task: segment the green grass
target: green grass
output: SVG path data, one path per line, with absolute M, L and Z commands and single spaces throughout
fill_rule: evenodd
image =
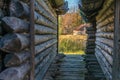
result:
M 60 35 L 59 38 L 59 52 L 62 52 L 66 54 L 82 54 L 80 55 L 84 54 L 85 47 L 86 41 L 86 36 L 80 35 Z

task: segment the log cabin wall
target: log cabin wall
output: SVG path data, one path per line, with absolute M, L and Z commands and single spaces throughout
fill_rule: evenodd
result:
M 97 19 L 96 26 L 97 24 L 96 29 L 97 27 L 96 34 L 96 39 L 95 44 L 96 42 L 95 54 L 98 60 L 99 64 L 100 64 L 103 71 L 107 79 L 108 80 L 112 80 L 112 74 L 113 58 L 113 47 L 114 49 L 113 43 L 114 35 L 113 37 L 114 33 L 114 0 L 106 0 L 104 3 L 103 7 L 99 12 L 98 16 L 95 18 Z
M 0 50 L 5 53 L 0 53 L 0 71 L 2 71 L 0 74 L 0 80 L 29 80 L 31 67 L 30 64 L 30 53 L 29 44 L 30 42 L 29 27 L 30 5 L 29 0 L 10 0 L 8 6 L 10 7 L 6 7 L 9 9 L 8 12 L 10 14 L 3 17 L 0 17 L 0 21 L 1 19 L 2 26 L 0 25 L 0 30 L 1 32 L 1 27 L 5 30 L 5 34 L 1 37 L 0 42 Z M 47 0 L 35 0 L 35 4 L 34 5 L 35 9 L 34 13 L 35 25 L 34 23 L 35 33 L 35 80 L 42 80 L 47 70 L 57 53 L 57 17 L 56 13 Z M 1 54 L 5 54 L 6 55 L 2 62 L 4 63 L 5 69 L 6 70 L 1 70 Z M 0 0 L 1 2 L 5 0 Z M 0 5 L 0 10 L 1 10 L 1 6 Z M 0 12 L 1 15 L 1 11 Z

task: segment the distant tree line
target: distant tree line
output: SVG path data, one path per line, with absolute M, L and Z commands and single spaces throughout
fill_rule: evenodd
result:
M 59 34 L 72 34 L 73 30 L 74 29 L 80 25 L 80 24 L 84 24 L 83 23 L 82 19 L 79 13 L 77 12 L 73 12 L 71 13 L 67 13 L 64 15 L 59 16 Z

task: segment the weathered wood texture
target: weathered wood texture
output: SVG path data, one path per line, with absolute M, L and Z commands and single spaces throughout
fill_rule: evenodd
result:
M 100 11 L 98 16 L 97 17 L 97 24 L 96 29 L 97 27 L 96 34 L 96 42 L 95 40 L 96 46 L 95 53 L 97 57 L 99 64 L 100 64 L 103 71 L 107 79 L 108 80 L 115 80 L 113 79 L 112 78 L 112 72 L 113 60 L 113 56 L 115 53 L 113 54 L 114 43 L 113 39 L 114 41 L 114 0 L 106 0 L 103 6 L 103 9 Z
M 1 27 L 3 28 L 6 33 L 1 37 L 0 42 L 0 50 L 6 53 L 2 53 L 2 54 L 6 55 L 3 61 L 4 65 L 6 68 L 5 70 L 0 73 L 0 80 L 30 80 L 30 73 L 31 67 L 30 62 L 31 64 L 30 55 L 31 57 L 30 50 L 30 20 L 29 22 L 30 10 L 29 1 L 17 0 L 11 0 L 9 4 L 7 5 L 9 5 L 8 9 L 9 9 L 10 16 L 2 17 L 1 18 L 2 13 L 0 10 L 0 18 L 2 25 L 2 27 L 0 24 L 0 33 L 1 31 Z M 34 33 L 35 41 L 35 46 L 34 44 L 35 50 L 35 57 L 34 61 L 35 67 L 35 80 L 42 80 L 45 74 L 56 55 L 57 53 L 57 18 L 56 13 L 52 6 L 47 2 L 43 0 L 35 0 L 34 6 L 35 8 L 34 14 L 35 18 L 35 25 L 34 23 L 35 27 L 35 35 Z M 1 70 L 1 57 L 0 58 L 0 72 Z M 1 36 L 1 32 L 0 34 Z M 0 54 L 1 55 L 1 52 Z
M 91 26 L 87 28 L 86 32 L 88 35 L 86 46 L 86 54 L 94 54 L 95 52 L 95 35 L 96 29 L 94 25 L 91 25 Z
M 116 0 L 115 5 L 116 6 L 115 9 L 115 23 L 114 36 L 114 52 L 113 59 L 114 57 L 113 66 L 114 64 L 113 69 L 113 75 L 112 73 L 113 80 L 120 80 L 120 0 Z

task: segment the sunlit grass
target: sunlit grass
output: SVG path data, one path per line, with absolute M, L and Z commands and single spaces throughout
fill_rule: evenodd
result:
M 83 51 L 79 51 L 75 52 L 64 52 L 64 54 L 68 55 L 72 55 L 70 54 L 75 55 L 84 55 L 86 53 Z
M 76 54 L 83 55 L 84 53 L 85 47 L 87 36 L 85 35 L 60 35 L 59 38 L 59 52 L 63 52 L 65 54 L 75 54 L 78 55 Z

